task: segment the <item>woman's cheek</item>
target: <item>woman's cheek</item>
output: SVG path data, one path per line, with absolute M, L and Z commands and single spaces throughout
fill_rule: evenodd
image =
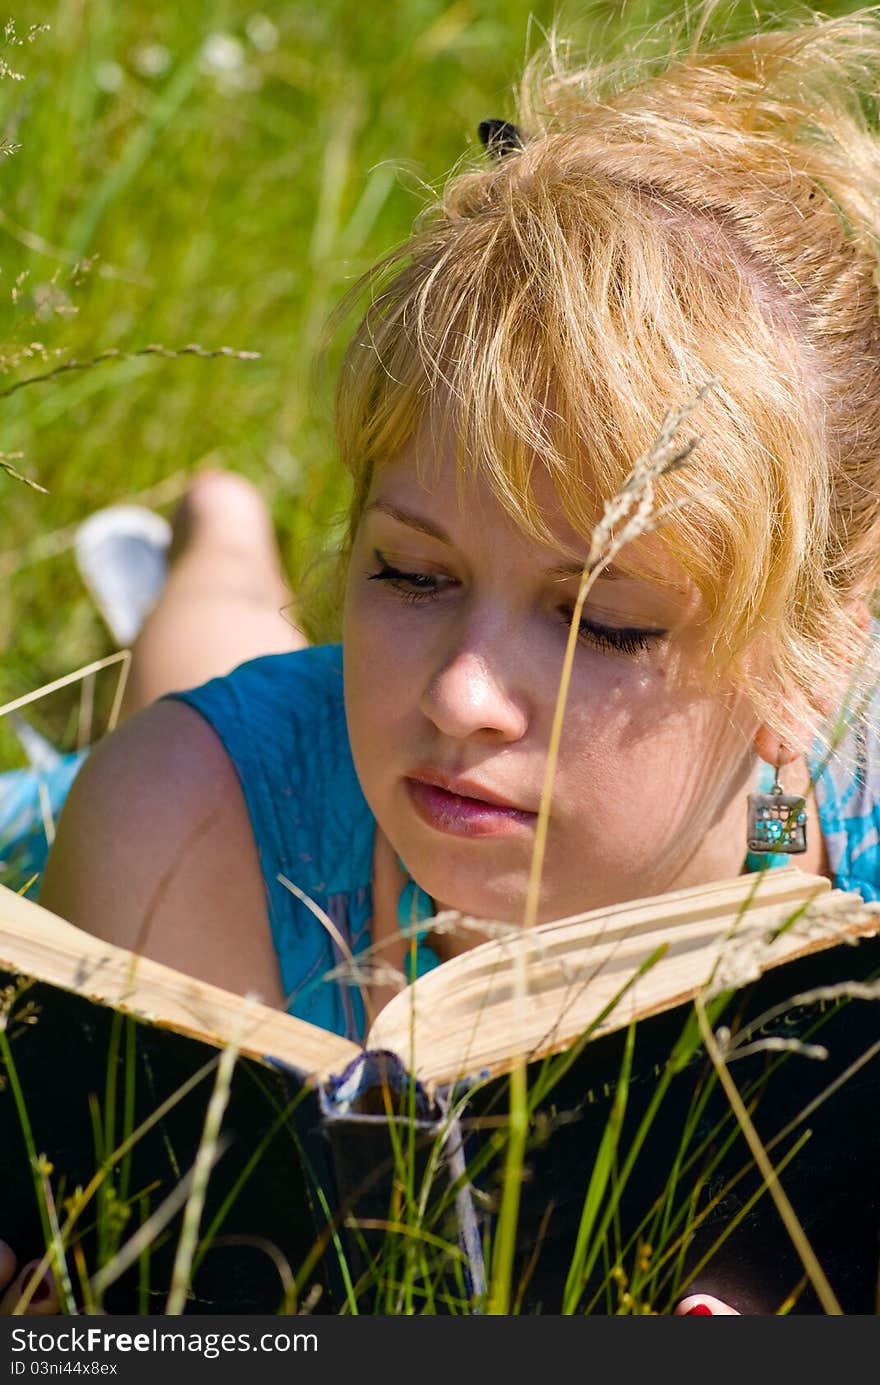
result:
M 368 583 L 367 590 L 355 593 L 350 603 L 346 625 L 346 635 L 372 647 L 384 642 L 387 656 L 390 641 L 411 645 L 424 635 L 426 624 L 424 609 L 415 603 L 408 603 L 388 589 L 386 584 Z
M 376 595 L 361 592 L 352 596 L 346 606 L 343 639 L 346 657 L 351 656 L 352 670 L 367 667 L 374 671 L 380 662 L 384 663 L 386 673 L 393 676 L 395 661 L 389 658 L 388 650 L 398 648 L 398 636 L 393 621 L 389 619 L 386 602 L 377 600 Z

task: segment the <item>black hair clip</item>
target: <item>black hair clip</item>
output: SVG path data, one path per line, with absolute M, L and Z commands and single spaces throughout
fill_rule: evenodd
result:
M 510 122 L 498 119 L 488 119 L 481 122 L 478 127 L 479 136 L 488 153 L 495 158 L 502 158 L 506 155 L 524 148 L 525 142 L 522 134 L 518 127 Z

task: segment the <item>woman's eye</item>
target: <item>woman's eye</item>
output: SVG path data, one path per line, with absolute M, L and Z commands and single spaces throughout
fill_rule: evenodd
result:
M 648 649 L 653 642 L 664 637 L 668 633 L 664 630 L 647 631 L 625 627 L 603 626 L 583 617 L 580 622 L 579 637 L 596 647 L 615 652 L 631 655 Z M 366 574 L 368 581 L 387 581 L 402 599 L 416 603 L 436 598 L 441 592 L 444 579 L 434 574 L 405 572 L 387 563 L 378 552 L 374 555 L 379 566 L 378 570 Z M 566 622 L 570 623 L 572 613 L 563 611 Z
M 664 631 L 644 631 L 622 627 L 608 627 L 599 625 L 582 618 L 579 629 L 580 636 L 599 648 L 608 649 L 630 655 L 649 648 L 654 641 L 663 636 Z
M 579 625 L 579 638 L 601 649 L 629 655 L 649 649 L 653 643 L 663 638 L 668 632 L 662 629 L 652 630 L 642 630 L 638 628 L 602 625 L 587 618 L 581 618 Z M 561 611 L 567 624 L 570 625 L 573 613 L 570 609 Z
M 388 564 L 376 553 L 376 559 L 380 566 L 378 571 L 366 573 L 368 580 L 387 581 L 403 599 L 414 602 L 430 599 L 439 594 L 439 578 L 433 574 L 413 573 L 404 572 Z

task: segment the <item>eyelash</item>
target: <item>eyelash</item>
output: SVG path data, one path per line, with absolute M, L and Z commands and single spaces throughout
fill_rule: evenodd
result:
M 630 655 L 647 649 L 663 632 L 649 632 L 597 625 L 583 619 L 580 623 L 580 634 L 598 647 Z M 429 574 L 406 573 L 385 563 L 376 554 L 376 560 L 381 563 L 379 571 L 366 574 L 368 580 L 388 581 L 403 600 L 413 603 L 417 603 L 436 598 L 440 590 L 435 586 L 419 586 L 420 582 L 434 583 L 437 579 Z

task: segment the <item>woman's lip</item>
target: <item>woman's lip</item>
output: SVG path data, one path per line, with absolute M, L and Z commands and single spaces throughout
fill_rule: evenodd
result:
M 408 777 L 415 781 L 443 789 L 447 793 L 454 796 L 486 803 L 490 806 L 528 812 L 519 805 L 464 777 L 450 776 L 426 767 L 424 770 L 416 770 Z
M 525 811 L 455 794 L 435 785 L 420 780 L 407 778 L 405 782 L 412 803 L 417 813 L 429 826 L 449 834 L 474 838 L 504 835 L 522 830 L 523 826 L 532 826 L 537 815 Z

